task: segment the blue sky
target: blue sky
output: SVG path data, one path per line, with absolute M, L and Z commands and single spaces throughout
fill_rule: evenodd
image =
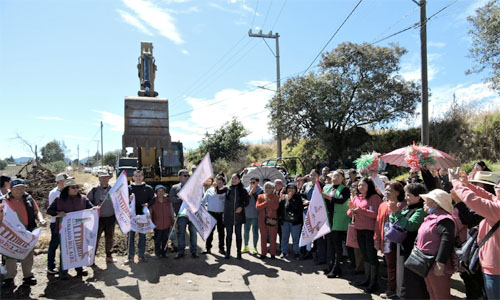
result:
M 96 152 L 100 121 L 104 122 L 104 152 L 120 149 L 123 130 L 124 96 L 136 96 L 139 86 L 136 66 L 141 41 L 153 41 L 157 68 L 155 86 L 160 96 L 169 99 L 171 135 L 173 139 L 182 141 L 187 149 L 195 148 L 205 132 L 211 132 L 236 115 L 252 133 L 247 139 L 253 142 L 273 139 L 267 129 L 268 114 L 264 107 L 274 93 L 276 76 L 275 58 L 262 39 L 248 37 L 248 29 L 279 32 L 282 84 L 290 75 L 299 74 L 306 69 L 359 0 L 266 0 L 211 0 L 207 1 L 183 0 L 99 0 L 55 1 L 2 0 L 0 4 L 0 98 L 2 105 L 2 129 L 0 133 L 0 158 L 30 156 L 29 150 L 13 137 L 19 135 L 32 144 L 41 147 L 51 140 L 63 140 L 68 148 L 70 157 L 76 158 L 78 144 L 81 158 Z M 429 85 L 431 89 L 430 115 L 437 118 L 448 109 L 454 92 L 459 102 L 475 104 L 484 109 L 500 104 L 500 97 L 481 82 L 481 75 L 466 76 L 465 72 L 474 62 L 467 56 L 470 43 L 466 18 L 476 7 L 486 4 L 485 0 L 428 0 L 427 12 L 428 17 L 451 3 L 449 7 L 428 22 Z M 327 47 L 329 51 L 342 42 L 372 42 L 419 22 L 419 9 L 412 0 L 364 0 Z M 403 59 L 401 73 L 408 79 L 420 80 L 420 42 L 418 29 L 413 29 L 377 44 L 383 46 L 393 42 L 408 49 L 408 53 Z M 420 125 L 419 116 L 411 120 L 399 122 L 394 126 Z M 274 51 L 274 40 L 268 40 L 270 48 Z M 271 90 L 262 89 L 257 86 L 265 86 Z

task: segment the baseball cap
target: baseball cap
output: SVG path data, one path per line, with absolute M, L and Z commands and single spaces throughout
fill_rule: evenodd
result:
M 61 180 L 64 180 L 69 178 L 70 176 L 68 174 L 64 173 L 60 173 L 56 175 L 55 180 L 57 182 Z
M 18 186 L 22 186 L 27 187 L 26 183 L 24 182 L 26 181 L 20 178 L 15 178 L 13 179 L 12 179 L 10 183 L 12 189 L 13 188 Z

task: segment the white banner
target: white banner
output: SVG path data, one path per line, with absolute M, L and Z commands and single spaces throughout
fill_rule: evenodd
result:
M 216 219 L 211 216 L 205 208 L 201 206 L 196 213 L 192 213 L 189 209 L 185 209 L 185 214 L 188 218 L 193 224 L 204 241 L 207 239 L 217 222 Z M 182 206 L 180 210 L 182 212 Z
M 65 217 L 61 218 L 59 234 L 60 233 L 61 255 L 63 270 L 80 267 L 93 265 L 97 238 L 99 217 L 97 209 L 88 209 L 79 211 L 67 213 Z
M 212 176 L 213 172 L 210 157 L 208 152 L 202 160 L 198 166 L 195 171 L 186 183 L 182 188 L 178 194 L 178 197 L 182 199 L 184 203 L 188 205 L 190 211 L 195 213 L 199 209 L 203 195 L 203 186 L 204 182 Z
M 21 260 L 25 259 L 35 246 L 38 240 L 40 234 L 41 228 L 37 228 L 31 232 L 27 230 L 20 220 L 16 212 L 5 202 L 4 209 L 3 208 L 4 214 L 3 221 L 0 225 L 0 253 L 8 257 Z
M 132 199 L 130 205 L 131 221 L 130 225 L 131 227 L 131 231 L 137 232 L 140 233 L 145 234 L 155 228 L 155 226 L 152 221 L 149 209 L 147 207 L 143 207 L 143 214 L 141 215 L 136 215 L 135 206 L 135 195 L 132 195 Z
M 128 233 L 131 229 L 131 215 L 129 205 L 129 192 L 127 178 L 125 171 L 123 171 L 118 178 L 116 182 L 108 193 L 107 197 L 109 201 L 112 201 L 116 219 L 119 225 L 121 230 L 124 234 Z
M 302 247 L 327 234 L 331 231 L 328 221 L 327 213 L 325 203 L 321 193 L 321 189 L 318 182 L 317 182 L 314 188 L 310 203 L 307 212 L 302 229 L 302 231 L 299 242 L 299 246 Z

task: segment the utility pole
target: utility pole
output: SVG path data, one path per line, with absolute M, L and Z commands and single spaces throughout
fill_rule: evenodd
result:
M 79 167 L 79 143 L 77 146 L 77 170 Z
M 86 164 L 88 167 L 89 165 L 90 151 L 91 150 L 87 149 L 88 154 Z
M 105 166 L 104 165 L 103 160 L 104 155 L 103 148 L 103 123 L 101 120 L 101 167 Z
M 427 21 L 426 12 L 426 0 L 421 0 L 418 2 L 415 0 L 411 0 L 415 3 L 420 6 L 420 29 L 421 51 L 421 78 L 422 82 L 421 85 L 422 91 L 421 89 L 422 112 L 421 142 L 426 145 L 429 145 L 429 128 L 428 105 L 428 83 L 427 60 L 427 34 L 426 25 Z
M 281 104 L 280 83 L 280 65 L 279 42 L 279 36 L 278 32 L 273 35 L 271 30 L 268 34 L 263 34 L 261 29 L 258 33 L 252 33 L 252 29 L 249 29 L 248 33 L 250 38 L 251 37 L 270 38 L 275 39 L 276 43 L 276 55 L 275 53 L 276 61 L 277 87 L 277 95 L 278 99 L 277 108 L 278 123 L 277 132 L 277 157 L 280 158 L 282 157 L 282 144 L 281 146 L 282 138 L 282 134 L 281 129 L 282 125 L 281 114 L 281 110 L 282 102 Z

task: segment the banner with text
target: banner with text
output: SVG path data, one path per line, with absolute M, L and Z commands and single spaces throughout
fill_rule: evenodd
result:
M 195 171 L 186 183 L 182 188 L 178 194 L 178 197 L 182 199 L 184 203 L 188 205 L 190 212 L 196 212 L 200 208 L 201 200 L 203 196 L 203 183 L 213 175 L 213 171 L 209 153 L 206 154 L 200 163 L 197 167 Z
M 180 212 L 184 212 L 186 217 L 188 217 L 189 221 L 193 223 L 193 224 L 204 241 L 207 239 L 217 222 L 215 218 L 214 219 L 202 205 L 197 212 L 193 213 L 188 208 L 184 202 L 181 207 Z
M 123 234 L 128 233 L 131 229 L 131 215 L 129 205 L 129 192 L 127 178 L 125 171 L 123 171 L 118 178 L 116 182 L 108 193 L 108 200 L 112 201 L 116 219 Z
M 93 265 L 97 238 L 99 217 L 97 209 L 88 209 L 79 211 L 67 213 L 65 217 L 61 218 L 60 225 L 60 231 L 61 257 L 63 269 L 65 270 L 80 267 Z
M 20 220 L 16 212 L 6 204 L 4 207 L 4 214 L 3 221 L 0 225 L 0 253 L 8 257 L 21 260 L 25 259 L 35 246 L 38 240 L 40 234 L 41 228 L 37 228 L 31 232 L 27 230 Z
M 143 207 L 143 214 L 141 215 L 136 215 L 135 206 L 135 196 L 136 195 L 132 194 L 132 199 L 130 205 L 131 220 L 130 226 L 131 224 L 131 231 L 137 232 L 140 233 L 145 234 L 155 228 L 155 226 L 152 221 L 149 209 L 147 207 Z
M 331 230 L 329 226 L 325 202 L 321 193 L 321 189 L 318 182 L 316 182 L 308 209 L 306 215 L 299 242 L 300 247 L 304 246 L 312 242 L 318 238 L 328 234 Z

